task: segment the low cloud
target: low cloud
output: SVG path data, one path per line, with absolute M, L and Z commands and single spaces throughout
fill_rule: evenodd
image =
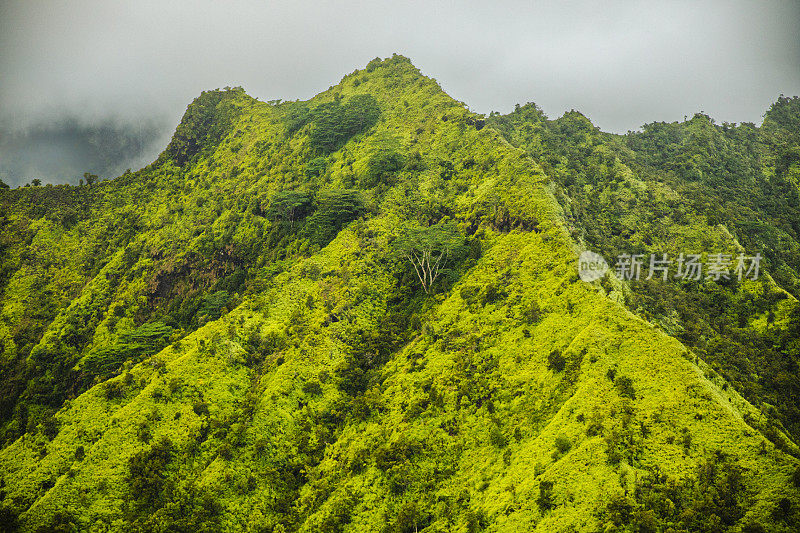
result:
M 437 78 L 445 90 L 477 112 L 510 111 L 516 103 L 535 102 L 552 118 L 570 109 L 580 110 L 605 131 L 623 132 L 653 121 L 674 121 L 702 110 L 720 121 L 759 123 L 765 110 L 781 94 L 800 94 L 800 43 L 796 31 L 800 10 L 798 2 L 692 1 L 656 2 L 411 2 L 211 1 L 129 2 L 77 0 L 70 2 L 29 1 L 0 3 L 0 168 L 7 172 L 38 172 L 41 178 L 58 182 L 97 166 L 98 173 L 150 161 L 164 145 L 143 147 L 142 123 L 150 137 L 166 141 L 189 102 L 203 90 L 237 85 L 263 100 L 309 98 L 376 56 L 406 55 L 426 74 Z M 127 160 L 102 163 L 104 157 L 93 147 L 93 132 L 103 130 L 115 141 L 107 150 Z M 69 151 L 69 139 L 76 139 L 77 150 Z
M 88 124 L 75 117 L 62 117 L 51 122 L 29 124 L 23 129 L 6 128 L 0 138 L 0 179 L 11 187 L 21 186 L 36 178 L 45 183 L 68 183 L 77 184 L 85 172 L 96 174 L 102 179 L 116 177 L 129 168 L 137 169 L 148 164 L 163 148 L 167 141 L 169 128 L 165 123 L 152 119 L 131 122 L 107 119 Z

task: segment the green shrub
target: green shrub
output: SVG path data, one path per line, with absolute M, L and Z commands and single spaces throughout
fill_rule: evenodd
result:
M 412 172 L 420 172 L 425 170 L 426 166 L 422 156 L 418 150 L 413 150 L 406 159 L 405 170 Z
M 800 488 L 800 467 L 797 467 L 793 472 L 791 476 L 791 479 L 792 483 L 795 487 Z
M 559 435 L 555 441 L 555 447 L 554 458 L 559 457 L 567 453 L 571 448 L 572 444 L 569 438 L 563 435 Z
M 494 283 L 489 283 L 482 289 L 480 297 L 480 302 L 482 306 L 495 303 L 505 298 L 507 294 L 505 290 Z
M 0 531 L 12 532 L 18 530 L 19 524 L 19 514 L 12 508 L 4 503 L 0 505 Z
M 284 116 L 284 122 L 286 130 L 286 134 L 290 136 L 297 132 L 311 120 L 312 114 L 308 107 L 308 104 L 304 102 L 291 102 L 286 107 L 286 112 Z
M 459 294 L 464 301 L 468 307 L 475 307 L 478 303 L 478 297 L 480 293 L 480 287 L 472 285 L 467 285 L 462 287 Z
M 683 428 L 682 433 L 682 442 L 684 449 L 687 454 L 689 453 L 692 445 L 692 434 L 688 428 Z
M 206 417 L 209 416 L 209 407 L 207 403 L 203 401 L 196 401 L 193 406 L 193 410 L 197 416 L 204 416 Z
M 539 485 L 539 494 L 536 500 L 537 504 L 542 512 L 552 509 L 554 507 L 553 496 L 553 482 L 542 480 Z
M 139 452 L 130 458 L 128 465 L 128 484 L 133 500 L 142 506 L 150 508 L 155 506 L 160 499 L 161 492 L 167 482 L 168 476 L 166 469 L 167 464 L 171 461 L 174 453 L 174 446 L 167 437 L 163 437 L 149 448 Z
M 149 443 L 152 439 L 152 431 L 147 422 L 145 421 L 137 426 L 137 437 L 141 442 Z
M 52 514 L 47 522 L 47 525 L 37 528 L 36 533 L 73 533 L 81 530 L 80 523 L 77 517 L 73 515 L 70 511 L 63 509 L 58 509 Z
M 403 504 L 398 511 L 391 531 L 394 533 L 416 533 L 427 527 L 431 517 L 426 513 L 421 512 L 419 507 L 416 501 L 410 501 Z
M 628 398 L 634 400 L 636 399 L 635 388 L 634 390 L 633 382 L 631 378 L 627 376 L 619 376 L 615 381 L 615 386 L 618 390 L 620 395 Z
M 490 440 L 491 444 L 499 448 L 504 448 L 507 444 L 507 440 L 503 434 L 501 429 L 497 424 L 493 424 L 490 429 Z
M 541 317 L 541 309 L 536 301 L 530 301 L 523 304 L 522 310 L 522 314 L 523 318 L 527 324 L 531 325 L 535 325 L 540 321 Z
M 42 429 L 42 433 L 50 440 L 54 439 L 57 435 L 60 429 L 60 423 L 52 414 L 47 416 L 43 419 L 41 423 Z
M 606 453 L 609 464 L 614 465 L 619 464 L 622 459 L 621 444 L 619 436 L 616 432 L 609 433 L 604 439 L 606 446 Z
M 303 392 L 313 395 L 318 395 L 322 393 L 322 388 L 319 382 L 315 381 L 305 381 L 302 387 Z
M 222 459 L 226 460 L 230 460 L 233 456 L 233 452 L 232 448 L 229 443 L 225 442 L 218 449 L 218 454 Z
M 792 517 L 792 501 L 785 497 L 779 500 L 773 512 L 773 516 L 776 520 L 787 521 Z
M 108 400 L 118 399 L 124 396 L 125 389 L 121 381 L 117 379 L 106 382 L 103 388 L 104 395 Z
M 560 350 L 552 350 L 548 356 L 548 367 L 555 372 L 562 372 L 565 368 L 566 364 L 566 360 L 562 355 Z
M 306 166 L 305 172 L 307 177 L 318 177 L 322 175 L 325 171 L 327 167 L 327 162 L 326 158 L 322 157 L 318 157 L 311 160 Z

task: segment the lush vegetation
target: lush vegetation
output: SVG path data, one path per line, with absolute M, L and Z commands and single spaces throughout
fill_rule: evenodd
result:
M 532 106 L 486 121 L 452 99 L 401 56 L 375 60 L 308 102 L 257 102 L 239 89 L 204 92 L 189 108 L 166 151 L 147 169 L 80 187 L 31 187 L 0 191 L 0 527 L 13 531 L 669 531 L 791 531 L 800 505 L 800 462 L 789 406 L 796 392 L 748 374 L 753 368 L 767 380 L 787 380 L 763 365 L 790 365 L 797 347 L 796 292 L 787 284 L 797 270 L 791 251 L 769 239 L 791 236 L 790 206 L 742 196 L 769 227 L 749 235 L 772 247 L 765 270 L 785 273 L 742 284 L 636 284 L 613 278 L 590 285 L 578 279 L 575 252 L 584 243 L 604 253 L 694 245 L 735 246 L 738 219 L 702 220 L 696 204 L 721 193 L 705 176 L 734 180 L 701 156 L 689 158 L 702 173 L 692 181 L 665 166 L 678 164 L 666 147 L 660 163 L 643 133 L 622 137 L 601 134 L 576 113 L 550 122 Z M 793 100 L 780 100 L 755 134 L 789 149 L 798 115 Z M 797 183 L 793 156 L 755 157 L 774 188 Z M 659 234 L 662 221 L 683 210 L 682 232 Z M 705 128 L 728 139 L 721 128 L 698 118 L 679 128 Z M 586 222 L 597 198 L 599 228 Z M 743 362 L 731 362 L 729 343 Z
M 602 133 L 576 111 L 550 121 L 531 103 L 508 115 L 489 118 L 511 142 L 525 148 L 553 176 L 559 188 L 557 193 L 574 237 L 611 261 L 620 254 L 667 254 L 674 259 L 681 253 L 728 253 L 734 258 L 743 251 L 764 256 L 759 282 L 742 281 L 732 275 L 730 280 L 674 280 L 665 284 L 660 279 L 631 281 L 623 290 L 628 306 L 689 346 L 766 415 L 765 430 L 770 435 L 776 427 L 800 439 L 800 409 L 796 400 L 800 391 L 800 311 L 796 299 L 800 294 L 800 163 L 796 155 L 800 142 L 796 120 L 800 113 L 800 98 L 781 97 L 765 115 L 764 126 L 718 124 L 702 113 L 683 123 L 654 123 L 623 136 Z

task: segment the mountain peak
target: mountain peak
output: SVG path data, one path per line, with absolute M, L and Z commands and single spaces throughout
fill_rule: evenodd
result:
M 308 101 L 258 103 L 238 88 L 204 92 L 191 103 L 159 161 L 132 177 L 83 186 L 0 191 L 0 528 L 25 531 L 374 531 L 754 531 L 764 527 L 788 533 L 800 502 L 798 377 L 800 209 L 793 158 L 775 166 L 777 139 L 768 129 L 687 135 L 677 123 L 624 137 L 602 134 L 578 111 L 550 121 L 532 104 L 509 115 L 479 119 L 401 56 L 374 60 Z M 700 253 L 734 257 L 743 251 L 764 259 L 762 277 L 703 279 L 646 278 L 648 258 Z M 639 279 L 610 268 L 600 280 L 584 281 L 577 266 L 583 248 L 605 257 L 641 257 Z
M 235 120 L 239 115 L 243 106 L 256 101 L 248 96 L 241 87 L 227 88 L 204 91 L 189 104 L 170 142 L 163 153 L 159 157 L 159 161 L 172 160 L 179 166 L 184 164 L 205 148 L 212 148 L 228 133 Z

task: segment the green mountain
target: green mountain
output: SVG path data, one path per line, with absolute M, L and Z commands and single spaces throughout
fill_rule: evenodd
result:
M 797 413 L 798 309 L 798 200 L 800 103 L 783 97 L 769 110 L 763 126 L 718 126 L 703 115 L 681 124 L 654 124 L 624 137 L 602 133 L 576 112 L 551 122 L 532 104 L 505 116 L 477 116 L 398 55 L 368 64 L 309 101 L 259 103 L 239 88 L 205 92 L 189 106 L 169 145 L 152 165 L 112 180 L 81 186 L 30 187 L 0 191 L 0 528 L 11 531 L 397 531 L 792 531 L 800 513 L 800 420 Z M 601 253 L 761 252 L 764 274 L 757 280 L 647 282 L 615 277 L 589 283 L 578 278 L 577 257 L 584 248 Z
M 642 131 L 622 136 L 602 133 L 576 111 L 551 122 L 531 103 L 506 116 L 491 116 L 490 121 L 512 144 L 521 147 L 551 175 L 573 239 L 611 259 L 625 253 L 675 257 L 681 252 L 731 255 L 760 252 L 764 257 L 759 283 L 741 283 L 738 278 L 664 283 L 661 279 L 633 281 L 625 286 L 624 299 L 630 309 L 675 336 L 761 410 L 768 419 L 764 431 L 769 437 L 775 427 L 789 432 L 796 443 L 800 437 L 800 373 L 800 315 L 797 304 L 800 286 L 800 98 L 780 98 L 765 115 L 764 126 L 717 124 L 702 113 L 683 123 L 645 125 Z

